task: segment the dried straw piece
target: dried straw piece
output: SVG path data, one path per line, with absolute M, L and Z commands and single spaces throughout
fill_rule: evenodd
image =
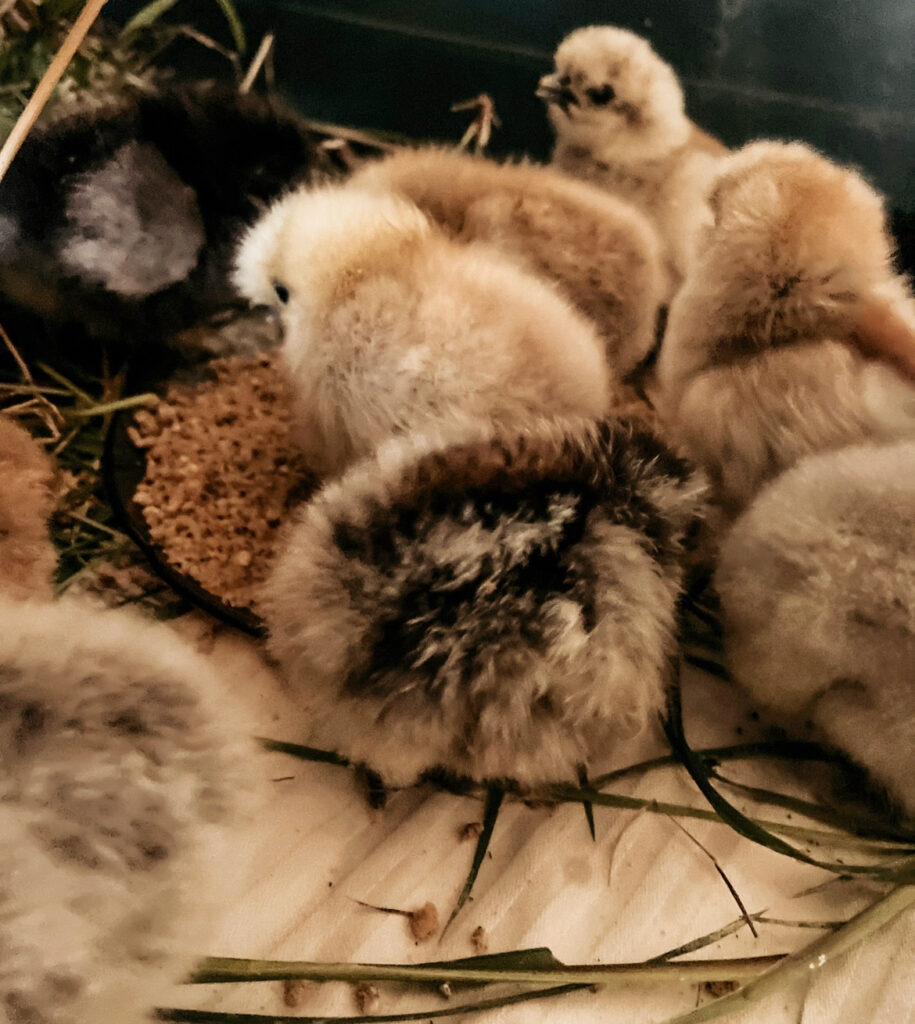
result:
M 53 91 L 107 0 L 87 0 L 84 7 L 14 126 L 0 152 L 0 181 L 4 177 L 19 149 L 37 120 Z

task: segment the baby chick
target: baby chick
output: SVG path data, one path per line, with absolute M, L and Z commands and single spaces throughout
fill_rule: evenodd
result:
M 829 741 L 867 769 L 910 815 L 915 815 L 915 687 L 915 544 L 912 533 L 915 510 L 915 440 L 883 445 L 865 444 L 807 457 L 761 492 L 734 526 L 723 545 L 715 582 L 721 601 L 728 667 L 734 678 L 758 700 L 783 715 L 799 729 L 809 719 Z
M 48 521 L 54 502 L 53 489 L 53 469 L 50 459 L 28 432 L 7 416 L 0 415 L 0 586 L 6 593 L 19 597 L 37 596 L 51 598 L 51 581 L 57 557 L 48 533 Z
M 289 687 L 309 710 L 310 740 L 373 768 L 390 786 L 409 784 L 434 767 L 479 780 L 510 778 L 525 786 L 576 777 L 576 767 L 601 757 L 616 738 L 635 734 L 652 721 L 663 701 L 670 657 L 676 646 L 675 608 L 681 584 L 684 540 L 702 512 L 702 485 L 684 461 L 672 456 L 654 436 L 625 421 L 539 420 L 512 431 L 472 430 L 452 440 L 417 435 L 390 442 L 327 486 L 298 512 L 264 591 L 262 609 L 270 632 L 269 645 Z
M 165 337 L 239 301 L 228 280 L 237 236 L 291 181 L 305 179 L 317 161 L 313 143 L 294 116 L 257 96 L 197 87 L 185 87 L 137 99 L 128 107 L 72 115 L 30 135 L 0 187 L 0 296 L 6 324 L 29 314 L 43 321 L 71 356 L 82 338 L 141 349 L 144 341 L 160 347 Z M 23 325 L 17 335 L 32 338 L 40 333 Z
M 542 413 L 600 416 L 610 407 L 611 385 L 602 342 L 591 324 L 543 281 L 488 247 L 463 245 L 451 240 L 414 205 L 395 195 L 349 186 L 295 191 L 278 202 L 247 235 L 240 249 L 235 279 L 240 291 L 257 303 L 278 302 L 285 333 L 283 354 L 294 384 L 301 444 L 316 471 L 335 474 L 389 437 L 430 426 L 444 427 L 482 420 L 515 424 Z
M 491 160 L 451 150 L 429 147 L 402 151 L 364 167 L 351 179 L 360 186 L 391 190 L 416 204 L 451 237 L 465 242 L 484 241 L 522 260 L 534 271 L 554 281 L 563 295 L 594 321 L 604 341 L 611 368 L 621 376 L 632 370 L 654 346 L 658 311 L 668 286 L 655 228 L 634 206 L 586 183 L 576 181 L 552 169 L 526 163 L 501 165 Z
M 575 30 L 561 42 L 555 54 L 555 73 L 542 77 L 536 94 L 545 101 L 549 118 L 557 136 L 552 161 L 565 172 L 596 183 L 635 204 L 654 221 L 664 242 L 675 282 L 684 275 L 692 259 L 698 230 L 711 219 L 706 200 L 708 182 L 726 147 L 699 129 L 685 114 L 683 93 L 674 70 L 655 53 L 646 39 L 614 26 L 593 26 Z
M 247 784 L 239 764 L 251 763 L 242 723 L 231 724 L 216 671 L 169 630 L 121 610 L 105 611 L 71 601 L 24 601 L 1 595 L 0 600 L 0 850 L 0 1000 L 11 1021 L 63 1024 L 110 1021 L 139 1024 L 207 948 L 210 916 L 223 892 L 219 879 L 227 873 L 231 826 L 236 822 Z
M 91 1021 L 145 1022 L 164 992 L 190 969 L 210 936 L 208 921 L 226 872 L 231 827 L 246 809 L 249 783 L 240 765 L 250 762 L 246 723 L 227 704 L 217 672 L 169 629 L 122 610 L 104 610 L 69 599 L 48 600 L 53 553 L 47 532 L 50 468 L 43 453 L 20 427 L 0 417 L 0 842 L 0 1011 L 9 1023 L 82 1024 Z
M 660 391 L 655 401 L 675 436 L 695 459 L 709 468 L 727 510 L 737 512 L 763 483 L 810 452 L 872 438 L 893 438 L 915 433 L 915 374 L 904 365 L 915 361 L 915 302 L 892 266 L 892 246 L 881 199 L 854 170 L 836 166 L 800 143 L 757 142 L 728 159 L 710 197 L 715 217 L 699 258 L 672 304 L 657 369 Z

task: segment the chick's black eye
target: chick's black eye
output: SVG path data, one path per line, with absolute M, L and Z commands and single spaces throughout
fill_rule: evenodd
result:
M 285 304 L 288 302 L 290 293 L 286 286 L 279 282 L 273 282 L 273 286 L 276 296 L 281 303 Z
M 606 84 L 599 87 L 591 87 L 586 90 L 586 94 L 590 102 L 597 106 L 605 105 L 612 101 L 615 97 L 615 91 L 611 85 Z

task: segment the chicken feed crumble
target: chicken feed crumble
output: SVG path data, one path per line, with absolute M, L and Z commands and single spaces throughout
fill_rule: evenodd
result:
M 161 548 L 172 568 L 186 575 L 223 602 L 240 608 L 255 609 L 257 589 L 270 567 L 278 528 L 292 507 L 307 496 L 315 482 L 290 437 L 290 394 L 277 357 L 271 355 L 255 358 L 234 356 L 211 361 L 206 381 L 194 384 L 173 384 L 154 408 L 138 412 L 128 434 L 136 447 L 146 452 L 146 474 L 134 495 L 154 543 Z

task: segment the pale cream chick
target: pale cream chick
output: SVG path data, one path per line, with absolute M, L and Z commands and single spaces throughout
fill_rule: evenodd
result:
M 610 408 L 611 388 L 604 347 L 593 326 L 545 282 L 488 247 L 454 243 L 415 206 L 401 198 L 351 186 L 295 191 L 276 204 L 247 235 L 240 248 L 235 279 L 240 291 L 257 303 L 278 303 L 284 330 L 283 354 L 294 384 L 300 441 L 316 470 L 335 474 L 388 438 L 427 427 L 458 427 L 474 422 L 521 423 L 538 414 L 600 416 Z
M 729 158 L 710 196 L 716 219 L 707 236 L 701 255 L 672 305 L 657 369 L 659 391 L 655 399 L 673 438 L 710 471 L 725 509 L 736 514 L 762 484 L 808 453 L 868 439 L 888 439 L 915 434 L 915 374 L 904 367 L 915 351 L 915 305 L 906 283 L 892 268 L 892 246 L 881 199 L 856 172 L 835 165 L 803 145 L 759 141 Z
M 781 714 L 796 733 L 812 722 L 822 736 L 868 770 L 910 815 L 915 814 L 915 687 L 912 682 L 915 659 L 915 440 L 884 445 L 866 444 L 806 457 L 762 491 L 737 522 L 724 543 L 714 583 L 721 599 L 727 665 L 734 679 L 763 704 Z
M 651 222 L 630 203 L 550 168 L 526 163 L 505 164 L 453 150 L 429 147 L 399 152 L 358 171 L 352 181 L 360 186 L 393 191 L 416 204 L 451 237 L 464 242 L 484 241 L 522 260 L 529 268 L 555 282 L 563 296 L 593 320 L 605 343 L 611 370 L 621 376 L 635 368 L 654 346 L 658 311 L 668 286 L 659 239 Z
M 700 130 L 687 116 L 682 88 L 673 69 L 638 35 L 612 25 L 579 28 L 564 39 L 554 55 L 555 72 L 541 78 L 537 94 L 547 103 L 547 113 L 557 136 L 552 162 L 564 171 L 597 184 L 630 201 L 651 218 L 664 241 L 674 284 L 687 272 L 701 228 L 710 221 L 706 187 L 727 147 Z

